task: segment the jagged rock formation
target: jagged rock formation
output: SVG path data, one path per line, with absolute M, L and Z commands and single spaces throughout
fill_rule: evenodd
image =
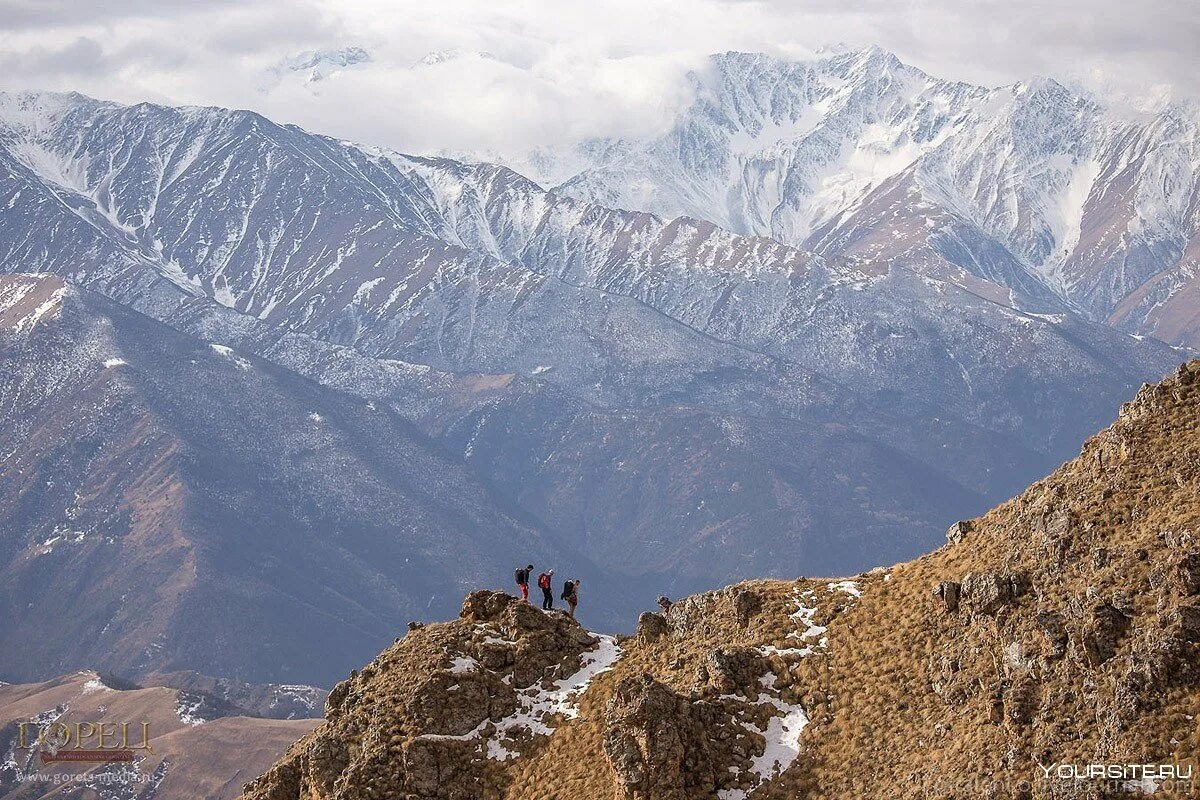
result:
M 594 676 L 611 667 L 619 652 L 610 638 L 594 637 L 562 612 L 547 613 L 501 592 L 476 592 L 466 599 L 458 622 L 415 629 L 369 665 L 332 689 L 326 711 L 328 724 L 297 745 L 277 767 L 246 789 L 245 797 L 267 800 L 306 797 L 420 797 L 456 799 L 495 795 L 501 783 L 499 766 L 529 750 L 575 713 L 571 700 Z
M 759 235 L 812 250 L 829 260 L 861 264 L 904 263 L 954 285 L 1004 286 L 1023 298 L 1021 307 L 1044 310 L 1060 299 L 1098 320 L 1174 342 L 1200 344 L 1196 268 L 1200 245 L 1200 116 L 1194 103 L 1178 103 L 1133 116 L 1119 106 L 1043 77 L 991 89 L 929 75 L 875 46 L 795 61 L 754 53 L 722 52 L 690 76 L 694 99 L 666 133 L 648 140 L 587 141 L 572 152 L 550 151 L 535 161 L 512 161 L 517 168 L 566 194 L 612 206 L 708 220 L 738 233 Z
M 542 717 L 543 726 L 513 740 L 510 714 L 521 680 L 554 663 L 560 675 L 576 668 L 589 636 L 555 614 L 547 616 L 503 595 L 481 594 L 469 597 L 461 620 L 415 631 L 334 692 L 327 723 L 246 791 L 247 800 L 325 800 L 366 797 L 586 798 L 636 800 L 928 797 L 1049 798 L 1121 796 L 1134 789 L 1169 798 L 1192 796 L 1186 784 L 1150 777 L 1102 783 L 1060 776 L 1051 767 L 1076 764 L 1190 764 L 1200 748 L 1200 505 L 1200 360 L 1158 385 L 1144 387 L 1110 428 L 1087 441 L 1078 457 L 1003 505 L 968 523 L 966 536 L 912 562 L 842 580 L 755 581 L 684 599 L 662 614 L 644 614 L 637 635 L 619 641 L 622 656 L 570 699 L 571 713 Z M 454 671 L 455 658 L 479 660 L 478 673 Z M 490 635 L 503 639 L 496 654 L 480 649 Z M 475 701 L 465 704 L 449 699 L 454 686 Z M 493 692 L 468 690 L 467 675 Z

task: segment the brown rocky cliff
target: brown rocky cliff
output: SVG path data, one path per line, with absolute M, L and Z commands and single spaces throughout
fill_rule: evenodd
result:
M 416 630 L 334 693 L 328 722 L 247 791 L 247 800 L 395 797 L 644 800 L 925 797 L 930 798 L 1042 798 L 1128 796 L 1130 786 L 1046 777 L 1042 768 L 1058 764 L 1197 764 L 1200 689 L 1200 362 L 1193 362 L 1159 385 L 1143 387 L 1111 427 L 1086 442 L 1079 456 L 1001 507 L 950 529 L 947 546 L 920 559 L 844 580 L 755 581 L 684 599 L 664 614 L 644 614 L 635 637 L 600 642 L 568 621 L 491 593 L 471 595 L 459 621 Z M 539 709 L 558 708 L 527 728 L 512 722 L 531 701 L 523 692 L 554 694 L 555 676 L 578 690 Z M 606 671 L 595 670 L 587 689 L 570 678 L 607 646 Z M 1140 783 L 1158 798 L 1191 796 L 1188 786 Z M 464 655 L 479 661 L 479 672 L 468 678 L 452 666 Z

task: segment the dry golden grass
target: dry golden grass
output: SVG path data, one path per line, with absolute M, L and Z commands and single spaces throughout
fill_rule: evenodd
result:
M 614 779 L 601 745 L 604 708 L 617 679 L 644 672 L 682 692 L 710 648 L 735 645 L 787 645 L 787 634 L 795 631 L 793 593 L 807 587 L 817 591 L 829 642 L 825 654 L 805 657 L 789 673 L 810 717 L 801 757 L 784 776 L 755 793 L 753 798 L 1019 797 L 1026 781 L 1032 797 L 1054 796 L 1036 764 L 1110 762 L 1125 763 L 1194 762 L 1200 751 L 1200 694 L 1194 680 L 1139 699 L 1145 705 L 1117 727 L 1101 723 L 1119 680 L 1139 644 L 1162 633 L 1160 606 L 1178 601 L 1168 592 L 1151 592 L 1150 573 L 1184 551 L 1162 540 L 1159 534 L 1191 532 L 1200 547 L 1200 378 L 1185 385 L 1176 380 L 1147 391 L 1111 430 L 1089 441 L 1079 457 L 980 519 L 966 540 L 880 574 L 859 577 L 860 600 L 827 590 L 825 580 L 791 582 L 757 581 L 741 585 L 763 595 L 763 611 L 743 631 L 728 617 L 713 629 L 649 644 L 633 638 L 625 643 L 626 657 L 584 699 L 584 716 L 561 729 L 538 755 L 513 767 L 508 799 L 612 798 Z M 1023 687 L 1037 707 L 1028 724 L 989 721 L 992 691 L 1001 681 L 1021 682 L 1005 664 L 1004 649 L 1016 641 L 1036 662 L 1047 646 L 1034 620 L 1035 611 L 1064 608 L 1083 599 L 1089 587 L 1102 598 L 1120 590 L 1131 593 L 1137 613 L 1114 658 L 1092 669 L 1070 656 L 1035 665 Z M 945 612 L 930 590 L 943 580 L 959 581 L 969 572 L 1025 573 L 1033 588 L 1012 610 L 995 618 Z M 1038 515 L 1064 511 L 1078 518 L 1069 536 L 1071 551 L 1061 564 L 1048 552 L 1032 522 Z M 959 659 L 963 701 L 950 705 L 931 690 L 929 662 L 944 654 Z M 1109 549 L 1109 563 L 1094 569 L 1091 552 L 1100 546 Z M 1155 797 L 1178 796 L 1163 789 Z
M 698 668 L 716 647 L 796 647 L 796 594 L 811 591 L 818 624 L 826 626 L 827 647 L 801 659 L 770 657 L 788 698 L 802 702 L 809 718 L 800 756 L 783 775 L 753 793 L 753 799 L 1105 797 L 1102 789 L 1074 794 L 1042 778 L 1038 763 L 1194 763 L 1200 750 L 1199 644 L 1179 644 L 1173 613 L 1181 603 L 1196 603 L 1164 577 L 1183 554 L 1200 547 L 1200 361 L 1181 376 L 1142 391 L 1110 429 L 1086 442 L 1080 456 L 976 521 L 965 540 L 886 571 L 856 577 L 861 598 L 830 587 L 830 579 L 750 582 L 688 600 L 697 613 L 671 612 L 671 633 L 655 641 L 624 639 L 625 656 L 582 697 L 580 717 L 564 723 L 524 758 L 496 766 L 502 796 L 511 800 L 599 800 L 616 797 L 615 776 L 603 750 L 605 708 L 619 679 L 645 673 L 686 695 Z M 960 582 L 970 572 L 1024 575 L 1030 590 L 993 615 L 949 612 L 931 590 L 942 581 Z M 1125 592 L 1133 604 L 1132 622 L 1110 659 L 1089 665 L 1077 648 L 1080 623 L 1097 600 L 1113 600 Z M 1170 641 L 1182 650 L 1182 666 L 1132 689 L 1128 677 Z M 1060 612 L 1070 623 L 1073 643 L 1057 658 L 1036 619 L 1040 611 Z M 735 591 L 756 593 L 762 608 L 742 626 L 732 603 Z M 1185 796 L 1164 789 L 1155 798 Z M 408 656 L 403 669 L 419 666 Z

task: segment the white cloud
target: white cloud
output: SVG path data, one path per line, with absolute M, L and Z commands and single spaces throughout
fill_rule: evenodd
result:
M 993 85 L 1044 73 L 1134 95 L 1171 93 L 1200 94 L 1195 42 L 1200 40 L 1200 5 L 1172 0 L 1150 0 L 1135 6 L 1120 0 L 1061 0 L 1057 2 L 822 0 L 616 0 L 587 4 L 561 0 L 388 0 L 249 0 L 245 2 L 102 0 L 81 4 L 58 0 L 0 0 L 0 87 L 75 90 L 128 103 L 143 100 L 253 108 L 273 118 L 347 138 L 418 152 L 441 150 L 508 150 L 596 135 L 639 135 L 663 127 L 688 97 L 683 75 L 708 53 L 734 49 L 803 57 L 824 43 L 878 44 L 934 74 Z M 335 51 L 349 47 L 365 48 L 371 60 L 307 83 L 311 70 L 281 78 L 275 71 L 284 60 L 305 51 Z M 418 63 L 433 51 L 458 51 L 458 57 L 430 65 Z

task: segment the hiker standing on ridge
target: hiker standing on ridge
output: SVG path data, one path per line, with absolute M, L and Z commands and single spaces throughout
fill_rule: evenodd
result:
M 551 610 L 553 607 L 553 594 L 551 589 L 554 570 L 551 569 L 546 572 L 541 573 L 538 578 L 538 585 L 543 594 L 542 610 Z
M 578 603 L 578 596 L 579 578 L 572 581 L 566 581 L 560 597 L 567 602 L 569 606 L 569 614 L 573 619 L 575 615 L 575 610 Z
M 529 589 L 529 580 L 533 567 L 532 563 L 524 568 L 518 567 L 515 572 L 515 579 L 520 591 L 521 599 L 528 603 Z

